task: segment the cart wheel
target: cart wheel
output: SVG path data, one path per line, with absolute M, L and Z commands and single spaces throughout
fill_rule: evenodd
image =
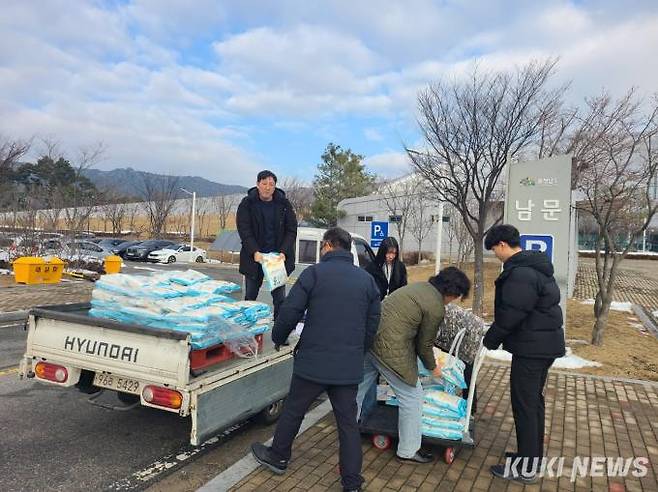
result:
M 453 447 L 449 447 L 444 450 L 444 459 L 445 463 L 450 464 L 448 465 L 452 464 L 455 458 L 455 450 Z
M 392 440 L 390 436 L 384 435 L 379 435 L 377 434 L 372 436 L 372 442 L 374 447 L 380 450 L 389 450 L 392 446 Z

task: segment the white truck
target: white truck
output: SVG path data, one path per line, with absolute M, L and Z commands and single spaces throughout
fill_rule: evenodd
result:
M 85 393 L 96 393 L 90 398 L 93 402 L 101 390 L 115 391 L 122 402 L 176 413 L 182 417 L 192 417 L 190 443 L 197 446 L 218 432 L 255 415 L 268 423 L 276 421 L 282 409 L 282 402 L 288 392 L 292 370 L 292 344 L 275 351 L 268 332 L 261 337 L 261 352 L 252 358 L 235 358 L 222 361 L 224 346 L 202 351 L 193 351 L 188 333 L 120 323 L 88 316 L 89 303 L 31 309 L 27 323 L 28 334 L 26 351 L 20 363 L 20 377 L 62 387 L 76 387 Z
M 282 409 L 282 402 L 288 392 L 293 367 L 292 350 L 295 341 L 275 352 L 268 332 L 261 337 L 262 348 L 255 358 L 247 359 L 240 358 L 214 363 L 225 355 L 220 347 L 197 352 L 192 350 L 190 334 L 122 323 L 88 316 L 89 303 L 31 309 L 27 322 L 28 335 L 26 351 L 20 363 L 20 377 L 62 387 L 76 387 L 81 391 L 95 394 L 89 399 L 95 403 L 102 390 L 116 391 L 119 399 L 128 406 L 112 407 L 122 409 L 140 405 L 176 413 L 192 419 L 190 442 L 195 446 L 224 429 L 255 415 L 267 423 L 276 421 Z M 319 261 L 323 229 L 299 228 L 296 245 L 298 262 L 292 284 L 303 269 Z M 375 258 L 365 238 L 353 234 L 352 251 L 355 265 L 363 268 Z

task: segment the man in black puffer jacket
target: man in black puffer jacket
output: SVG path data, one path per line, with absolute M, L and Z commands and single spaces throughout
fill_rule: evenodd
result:
M 251 188 L 238 207 L 236 215 L 236 225 L 242 243 L 239 270 L 245 277 L 245 300 L 256 300 L 264 277 L 261 265 L 262 253 L 278 253 L 283 256 L 287 273 L 291 274 L 295 266 L 295 244 L 297 232 L 297 221 L 294 209 L 286 197 L 284 191 L 276 188 L 277 176 L 270 171 L 266 170 L 258 173 L 256 187 Z M 274 309 L 274 317 L 277 317 L 279 308 L 285 297 L 285 285 L 271 291 Z
M 357 423 L 357 388 L 362 380 L 365 354 L 371 347 L 380 321 L 380 293 L 375 281 L 368 273 L 353 264 L 350 234 L 337 227 L 325 232 L 321 245 L 322 261 L 303 270 L 282 306 L 272 332 L 272 339 L 276 347 L 286 344 L 289 335 L 306 312 L 304 328 L 294 352 L 294 366 L 290 389 L 270 447 L 258 443 L 252 444 L 252 452 L 257 461 L 279 475 L 285 473 L 291 454 L 292 445 L 306 412 L 314 400 L 322 393 L 326 391 L 330 399 L 338 427 L 340 464 L 343 489 L 348 490 L 360 490 L 363 479 L 360 474 L 362 463 L 361 439 Z
M 562 311 L 560 307 L 560 290 L 554 278 L 553 266 L 546 254 L 536 251 L 525 251 L 521 249 L 519 231 L 511 225 L 501 225 L 491 228 L 485 239 L 485 247 L 493 252 L 504 265 L 503 270 L 496 281 L 494 322 L 486 333 L 483 343 L 490 350 L 496 349 L 502 343 L 504 349 L 512 354 L 510 381 L 511 399 L 517 438 L 517 453 L 506 453 L 506 457 L 514 459 L 507 471 L 505 465 L 495 465 L 490 468 L 494 476 L 529 483 L 536 481 L 532 458 L 543 458 L 544 428 L 544 400 L 543 393 L 548 371 L 555 359 L 565 354 L 565 346 Z

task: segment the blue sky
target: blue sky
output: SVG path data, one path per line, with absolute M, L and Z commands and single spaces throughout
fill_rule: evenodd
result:
M 365 156 L 368 169 L 390 178 L 409 172 L 402 145 L 419 143 L 415 120 L 417 92 L 431 82 L 463 76 L 476 62 L 485 69 L 511 69 L 534 58 L 560 56 L 559 71 L 553 83 L 571 82 L 569 97 L 573 104 L 606 88 L 616 95 L 635 85 L 643 95 L 658 91 L 658 64 L 654 55 L 658 40 L 658 1 L 595 2 L 459 1 L 252 1 L 168 0 L 102 1 L 54 0 L 4 1 L 0 30 L 0 135 L 11 138 L 35 138 L 34 152 L 38 154 L 40 137 L 58 141 L 63 151 L 73 159 L 78 149 L 103 141 L 107 151 L 97 168 L 131 167 L 154 172 L 203 176 L 223 183 L 250 185 L 257 171 L 268 167 L 281 176 L 311 181 L 325 145 L 332 141 Z

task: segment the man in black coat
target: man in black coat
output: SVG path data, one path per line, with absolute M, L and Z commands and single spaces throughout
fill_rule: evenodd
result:
M 257 443 L 252 444 L 252 452 L 257 461 L 279 475 L 285 473 L 290 458 L 293 441 L 311 404 L 325 390 L 330 399 L 338 427 L 340 464 L 343 489 L 359 491 L 364 478 L 360 475 L 362 463 L 361 439 L 357 423 L 357 408 L 356 399 L 358 384 L 362 381 L 365 354 L 371 347 L 380 320 L 380 294 L 374 279 L 367 273 L 353 264 L 350 234 L 339 228 L 333 228 L 325 232 L 322 243 L 320 263 L 310 266 L 302 272 L 282 306 L 272 332 L 272 338 L 276 348 L 286 344 L 289 335 L 307 311 L 303 331 L 294 351 L 294 366 L 290 389 L 270 447 Z
M 295 245 L 297 230 L 297 221 L 294 209 L 286 197 L 284 191 L 276 188 L 277 176 L 270 171 L 266 170 L 258 173 L 256 187 L 251 188 L 238 207 L 236 217 L 237 230 L 242 242 L 239 270 L 245 277 L 245 300 L 256 300 L 264 277 L 261 264 L 263 253 L 275 252 L 283 255 L 287 274 L 291 274 L 295 267 Z M 279 308 L 285 297 L 285 285 L 272 290 L 274 317 L 277 317 Z
M 485 247 L 493 252 L 503 264 L 503 270 L 496 281 L 494 321 L 484 337 L 483 343 L 489 350 L 497 349 L 502 342 L 504 349 L 512 354 L 510 381 L 511 399 L 517 438 L 517 451 L 505 453 L 510 466 L 495 465 L 490 468 L 493 475 L 530 484 L 536 480 L 537 467 L 543 455 L 544 433 L 544 399 L 543 392 L 549 368 L 556 358 L 564 356 L 565 348 L 562 311 L 560 307 L 560 290 L 555 280 L 553 266 L 546 254 L 538 251 L 525 251 L 521 249 L 519 231 L 511 225 L 500 225 L 492 228 L 485 237 Z

